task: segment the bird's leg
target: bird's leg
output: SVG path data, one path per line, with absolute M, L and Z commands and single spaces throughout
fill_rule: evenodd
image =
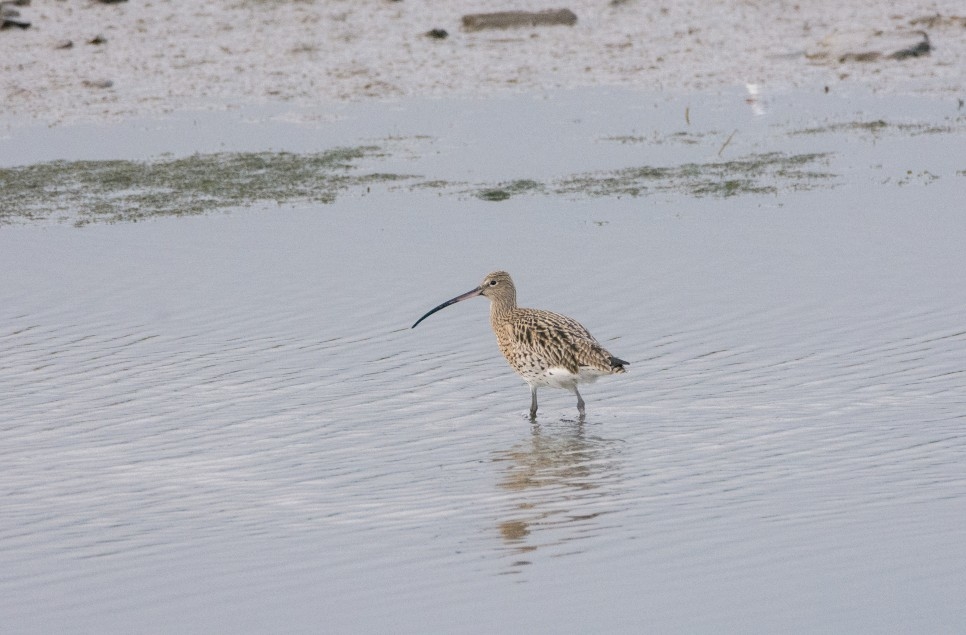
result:
M 585 404 L 575 385 L 573 389 L 577 397 L 577 404 L 578 412 L 582 418 L 585 414 Z
M 530 418 L 535 420 L 537 411 L 537 390 L 536 386 L 531 386 L 531 399 Z

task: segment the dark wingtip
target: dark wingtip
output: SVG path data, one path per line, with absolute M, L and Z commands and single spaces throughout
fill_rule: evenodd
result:
M 629 364 L 629 362 L 613 356 L 611 356 L 609 361 L 613 369 L 617 369 L 624 370 L 624 366 Z

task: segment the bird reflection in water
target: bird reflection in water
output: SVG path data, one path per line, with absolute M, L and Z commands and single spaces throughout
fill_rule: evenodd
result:
M 504 542 L 517 557 L 534 552 L 541 547 L 566 547 L 566 552 L 578 554 L 581 550 L 575 541 L 597 535 L 602 528 L 600 517 L 615 510 L 614 488 L 619 486 L 619 442 L 587 434 L 584 424 L 565 421 L 553 426 L 532 425 L 530 438 L 495 456 L 494 461 L 506 463 L 505 472 L 499 483 L 500 488 L 512 494 L 512 507 L 498 527 Z M 525 558 L 513 562 L 513 569 L 532 563 Z

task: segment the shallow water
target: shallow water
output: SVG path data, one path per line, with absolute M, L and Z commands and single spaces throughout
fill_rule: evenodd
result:
M 421 139 L 427 105 L 385 105 L 332 122 L 324 147 L 384 139 L 395 118 L 408 147 L 366 165 L 474 186 L 382 186 L 347 190 L 333 204 L 258 204 L 228 213 L 107 225 L 29 224 L 0 229 L 0 437 L 0 619 L 11 632 L 510 631 L 958 631 L 965 624 L 966 520 L 966 342 L 962 196 L 963 135 L 955 104 L 878 99 L 823 108 L 805 97 L 776 97 L 767 116 L 754 116 L 735 96 L 705 99 L 716 119 L 698 144 L 650 143 L 634 137 L 668 139 L 685 128 L 678 103 L 651 123 L 628 113 L 661 108 L 629 94 L 573 93 L 559 99 L 448 104 L 431 139 Z M 521 303 L 574 315 L 631 368 L 584 389 L 588 418 L 579 423 L 571 394 L 544 390 L 537 425 L 528 422 L 529 391 L 499 358 L 482 299 L 447 308 L 411 331 L 414 319 L 499 267 L 514 273 Z M 494 204 L 472 195 L 473 189 L 521 177 L 551 183 L 577 173 L 712 160 L 732 128 L 740 129 L 724 152 L 830 152 L 831 182 L 807 189 L 771 174 L 779 193 L 696 196 L 685 188 L 627 195 L 526 194 Z M 490 147 L 469 122 L 510 120 L 516 111 L 530 126 L 502 128 Z M 883 118 L 920 128 L 837 126 Z M 97 157 L 62 157 L 55 142 L 39 160 Z M 236 151 L 271 149 L 255 140 Z

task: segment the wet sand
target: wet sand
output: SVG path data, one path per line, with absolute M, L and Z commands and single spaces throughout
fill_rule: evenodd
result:
M 4 117 L 25 117 L 55 123 L 79 120 L 112 120 L 192 108 L 221 108 L 235 103 L 284 102 L 303 107 L 332 101 L 466 95 L 484 96 L 504 92 L 592 86 L 619 86 L 669 94 L 716 91 L 752 82 L 770 91 L 797 89 L 806 92 L 855 88 L 873 92 L 963 96 L 966 38 L 962 4 L 956 0 L 882 3 L 873 0 L 839 3 L 810 0 L 792 3 L 754 2 L 720 3 L 693 0 L 658 4 L 636 0 L 613 2 L 579 0 L 565 4 L 488 2 L 485 10 L 569 8 L 579 17 L 575 26 L 463 32 L 460 16 L 481 10 L 480 3 L 419 0 L 352 2 L 217 1 L 203 3 L 133 2 L 114 4 L 61 2 L 39 3 L 19 9 L 32 28 L 0 32 L 0 100 Z M 933 52 L 921 58 L 860 63 L 818 63 L 804 55 L 831 34 L 918 31 L 928 31 Z M 427 38 L 424 33 L 438 27 L 450 35 L 444 39 Z

